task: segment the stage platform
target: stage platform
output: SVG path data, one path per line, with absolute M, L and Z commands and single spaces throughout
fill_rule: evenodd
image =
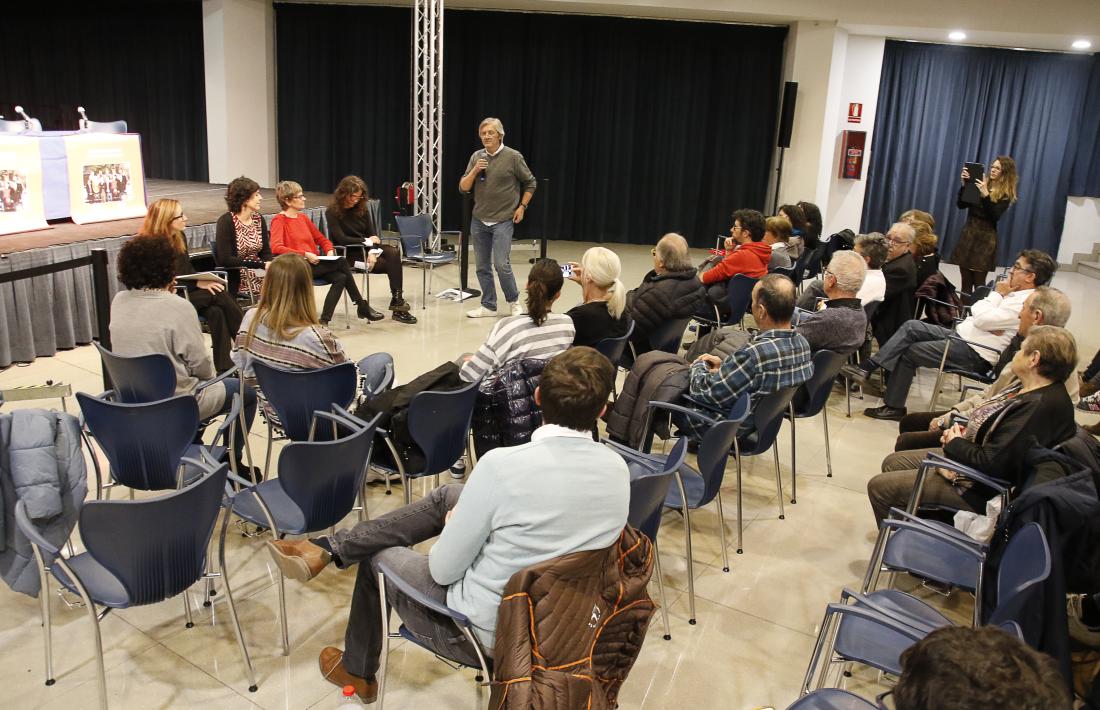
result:
M 0 255 L 93 240 L 116 238 L 135 234 L 141 227 L 143 220 L 139 218 L 80 225 L 65 220 L 51 224 L 50 229 L 4 235 L 0 235 Z M 155 179 L 147 179 L 146 184 L 147 204 L 163 198 L 175 199 L 181 202 L 191 227 L 207 224 L 213 224 L 226 210 L 224 199 L 226 185 Z M 262 189 L 264 214 L 276 214 L 280 209 L 273 189 Z M 306 192 L 307 208 L 326 207 L 332 195 L 328 193 Z

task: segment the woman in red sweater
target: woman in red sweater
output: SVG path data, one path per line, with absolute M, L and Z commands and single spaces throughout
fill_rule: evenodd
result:
M 276 187 L 276 197 L 283 211 L 274 217 L 270 229 L 272 254 L 277 255 L 288 253 L 301 254 L 310 264 L 313 278 L 329 282 L 331 286 L 326 296 L 320 316 L 320 323 L 327 325 L 331 319 L 343 291 L 357 304 L 357 316 L 374 321 L 384 319 L 383 314 L 371 308 L 361 295 L 357 287 L 350 267 L 344 258 L 322 259 L 321 254 L 327 257 L 335 257 L 335 251 L 332 244 L 320 231 L 308 217 L 300 213 L 305 206 L 305 199 L 301 185 L 292 181 L 281 181 Z

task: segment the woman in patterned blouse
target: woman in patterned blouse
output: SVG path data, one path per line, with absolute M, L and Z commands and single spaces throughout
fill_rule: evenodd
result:
M 263 280 L 262 272 L 266 263 L 272 259 L 268 227 L 260 212 L 262 197 L 259 186 L 255 181 L 243 176 L 233 180 L 227 187 L 225 199 L 229 211 L 221 216 L 216 225 L 215 248 L 215 261 L 220 268 L 230 268 L 230 292 L 234 294 L 247 295 L 253 303 L 259 296 Z

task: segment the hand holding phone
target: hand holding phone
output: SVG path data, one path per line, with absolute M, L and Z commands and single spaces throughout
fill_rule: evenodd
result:
M 563 278 L 567 279 L 571 279 L 573 276 L 573 267 L 569 262 L 560 266 Z

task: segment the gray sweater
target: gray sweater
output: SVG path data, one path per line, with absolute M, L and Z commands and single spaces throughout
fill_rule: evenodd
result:
M 215 369 L 203 338 L 196 311 L 188 301 L 164 290 L 122 290 L 116 294 L 111 307 L 110 331 L 113 353 L 126 356 L 153 354 L 166 354 L 174 365 L 177 381 L 176 394 L 193 394 L 200 383 L 215 377 Z M 204 419 L 220 412 L 225 398 L 225 387 L 220 382 L 197 393 L 200 416 Z
M 479 174 L 475 179 L 473 188 L 474 200 L 473 217 L 484 223 L 493 223 L 511 220 L 524 192 L 535 193 L 537 181 L 527 165 L 522 154 L 504 145 L 497 155 L 488 155 L 485 150 L 475 151 L 471 156 L 464 174 L 468 174 L 479 159 L 487 158 L 488 166 L 484 172 L 484 181 Z
M 806 338 L 813 352 L 825 349 L 841 353 L 849 353 L 859 348 L 865 341 L 867 323 L 866 316 L 858 299 L 833 299 L 825 303 L 827 308 L 803 315 L 795 326 L 795 330 Z

